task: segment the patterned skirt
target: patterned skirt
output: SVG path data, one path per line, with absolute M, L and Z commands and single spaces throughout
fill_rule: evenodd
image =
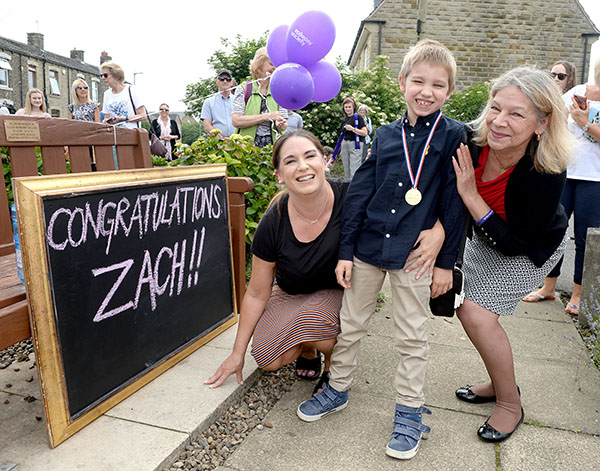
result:
M 340 330 L 339 314 L 342 302 L 343 290 L 321 290 L 310 294 L 290 295 L 275 285 L 270 298 L 261 317 L 258 322 L 254 331 L 251 353 L 260 368 L 269 364 L 286 351 L 299 344 L 310 341 L 318 341 L 337 337 Z
M 512 256 L 507 256 L 494 249 L 473 231 L 473 239 L 468 239 L 465 247 L 463 268 L 465 283 L 465 297 L 488 310 L 499 315 L 512 315 L 523 297 L 541 285 L 544 279 L 560 258 L 564 250 L 567 239 L 566 235 L 557 249 L 541 268 L 536 267 L 526 255 Z

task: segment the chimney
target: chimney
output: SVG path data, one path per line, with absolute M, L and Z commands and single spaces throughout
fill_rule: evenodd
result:
M 84 62 L 84 51 L 82 50 L 73 49 L 70 51 L 70 55 L 71 59 L 80 60 L 78 61 Z
M 40 49 L 44 49 L 44 38 L 43 34 L 39 33 L 27 33 L 27 41 L 28 45 L 39 48 Z
M 112 60 L 112 57 L 108 55 L 109 54 L 105 51 L 103 51 L 102 53 L 101 51 L 100 64 L 101 65 L 106 62 Z

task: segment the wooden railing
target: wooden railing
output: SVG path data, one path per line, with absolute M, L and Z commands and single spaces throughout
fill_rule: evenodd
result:
M 97 123 L 90 123 L 71 120 L 9 116 L 0 116 L 0 146 L 9 148 L 10 164 L 13 177 L 39 175 L 36 153 L 36 146 L 41 149 L 43 175 L 67 173 L 67 159 L 72 173 L 101 171 L 141 168 L 152 168 L 152 163 L 147 132 L 142 129 L 123 129 Z M 1 177 L 0 182 L 0 350 L 31 336 L 25 289 L 17 277 L 11 218 L 5 182 Z M 245 209 L 244 194 L 254 187 L 250 178 L 228 178 L 230 219 L 237 307 L 241 306 L 241 300 L 245 291 Z M 68 146 L 68 159 L 65 158 L 65 146 Z

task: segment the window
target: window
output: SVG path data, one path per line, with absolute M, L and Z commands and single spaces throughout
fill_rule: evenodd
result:
M 97 80 L 93 79 L 91 83 L 91 93 L 90 97 L 92 101 L 97 102 L 98 102 L 99 86 L 99 84 Z
M 56 109 L 51 109 L 50 112 L 51 117 L 55 117 L 56 118 L 60 117 L 60 110 Z
M 50 86 L 50 90 L 51 94 L 56 95 L 60 95 L 60 91 L 58 79 L 58 71 L 52 70 L 50 70 L 49 73 Z
M 3 87 L 7 87 L 9 86 L 8 77 L 8 70 L 4 69 L 5 68 L 0 68 L 0 86 Z
M 29 89 L 33 88 L 37 88 L 37 70 L 35 66 L 28 66 L 28 81 Z

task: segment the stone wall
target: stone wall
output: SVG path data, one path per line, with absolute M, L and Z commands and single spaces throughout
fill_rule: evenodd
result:
M 580 325 L 589 326 L 587 314 L 591 314 L 592 309 L 598 309 L 600 306 L 600 228 L 588 228 L 586 242 L 582 283 L 582 305 L 580 310 L 579 319 Z
M 420 39 L 429 38 L 438 40 L 448 46 L 456 56 L 458 68 L 457 90 L 472 84 L 493 79 L 508 69 L 521 65 L 534 65 L 548 70 L 556 60 L 567 60 L 576 64 L 578 84 L 588 77 L 581 77 L 584 52 L 584 39 L 581 33 L 597 33 L 596 29 L 575 0 L 384 0 L 366 20 L 385 20 L 383 27 L 382 54 L 389 56 L 393 73 L 397 75 L 405 52 Z M 378 45 L 378 24 L 364 23 L 364 29 L 371 33 L 365 44 L 371 63 L 375 56 Z M 597 38 L 589 38 L 586 62 L 589 66 L 591 45 Z M 420 17 L 421 34 L 417 34 L 417 21 Z M 359 69 L 363 62 L 357 61 Z M 362 48 L 358 53 L 364 56 Z

